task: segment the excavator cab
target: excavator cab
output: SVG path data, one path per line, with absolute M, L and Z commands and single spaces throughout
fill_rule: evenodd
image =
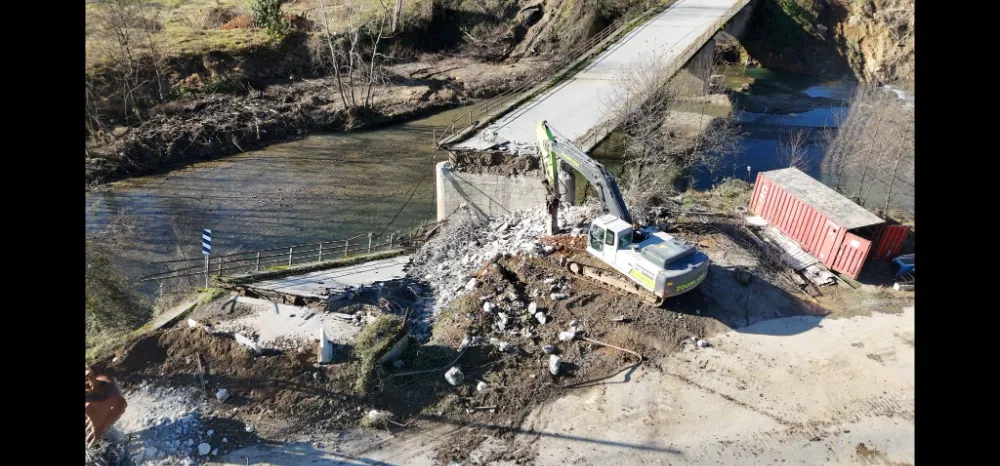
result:
M 86 440 L 88 445 L 94 445 L 122 415 L 127 407 L 127 403 L 116 380 L 95 367 L 91 367 L 86 370 Z

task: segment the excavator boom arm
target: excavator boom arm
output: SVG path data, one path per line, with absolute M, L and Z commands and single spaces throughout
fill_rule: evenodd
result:
M 547 122 L 541 120 L 537 131 L 542 160 L 548 182 L 552 184 L 556 182 L 558 173 L 558 167 L 557 158 L 564 161 L 586 178 L 594 186 L 605 209 L 611 214 L 631 224 L 632 219 L 619 190 L 618 186 L 611 174 L 599 163 L 568 141 L 556 138 Z

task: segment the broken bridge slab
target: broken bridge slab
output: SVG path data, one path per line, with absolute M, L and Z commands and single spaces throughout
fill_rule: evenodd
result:
M 342 294 L 350 288 L 355 289 L 393 280 L 404 278 L 406 274 L 404 268 L 410 261 L 410 255 L 404 255 L 391 258 L 366 262 L 359 264 L 311 272 L 279 278 L 262 280 L 244 285 L 247 289 L 301 297 L 311 299 L 320 299 L 324 300 L 328 297 Z

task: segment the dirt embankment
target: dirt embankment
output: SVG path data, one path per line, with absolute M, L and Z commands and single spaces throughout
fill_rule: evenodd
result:
M 833 74 L 848 71 L 864 81 L 912 86 L 914 77 L 914 0 L 829 0 L 761 0 L 756 8 L 748 36 L 744 41 L 748 50 L 763 66 L 801 72 Z

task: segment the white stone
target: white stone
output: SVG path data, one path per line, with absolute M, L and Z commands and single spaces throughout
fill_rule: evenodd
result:
M 206 443 L 202 443 L 198 445 L 198 449 L 199 455 L 203 456 L 208 455 L 212 448 L 211 448 L 210 444 Z
M 451 367 L 445 374 L 446 379 L 451 385 L 456 386 L 462 383 L 464 379 L 464 374 L 461 370 L 456 367 Z
M 547 316 L 542 312 L 536 312 L 534 315 L 535 319 L 541 324 L 543 324 L 547 323 Z
M 576 331 L 574 330 L 568 330 L 570 331 L 560 332 L 558 335 L 558 339 L 561 341 L 571 341 L 575 339 L 576 335 Z
M 245 427 L 245 431 L 249 433 L 251 433 L 255 431 L 255 427 L 253 425 L 249 425 L 249 424 Z
M 218 454 L 218 449 L 216 448 L 217 449 L 213 449 L 211 453 L 212 456 L 217 456 Z
M 482 391 L 487 389 L 488 387 L 488 385 L 484 382 L 480 381 L 479 383 L 478 381 L 477 388 L 476 386 L 477 391 Z
M 696 343 L 698 347 L 702 347 L 702 348 L 710 346 L 710 344 L 707 340 L 701 339 L 699 339 Z
M 227 437 L 223 437 L 222 441 L 223 443 L 227 443 L 228 441 Z
M 190 447 L 194 445 L 194 441 L 192 439 L 188 439 L 186 442 L 186 444 L 189 448 Z
M 554 300 L 560 300 L 568 298 L 568 294 L 564 293 L 550 293 L 550 298 Z
M 214 434 L 214 430 L 210 429 L 206 432 L 207 437 L 208 436 L 210 436 Z
M 533 313 L 537 312 L 537 304 L 534 302 L 530 302 L 527 309 L 530 314 L 535 314 Z
M 516 346 L 510 343 L 506 342 L 499 342 L 498 347 L 502 352 L 511 353 L 516 352 Z
M 483 303 L 483 311 L 488 313 L 491 312 L 492 308 L 492 304 L 488 301 Z
M 545 345 L 541 348 L 545 354 L 554 354 L 556 351 L 556 347 L 552 345 Z
M 561 357 L 554 355 L 550 355 L 549 364 L 548 369 L 549 367 L 549 371 L 553 376 L 558 375 L 561 367 Z
M 465 286 L 466 291 L 470 291 L 474 290 L 478 283 L 477 279 L 473 277 L 469 280 Z
M 230 396 L 228 390 L 223 388 L 223 389 L 218 390 L 216 394 L 217 399 L 221 402 L 225 402 L 229 397 Z

